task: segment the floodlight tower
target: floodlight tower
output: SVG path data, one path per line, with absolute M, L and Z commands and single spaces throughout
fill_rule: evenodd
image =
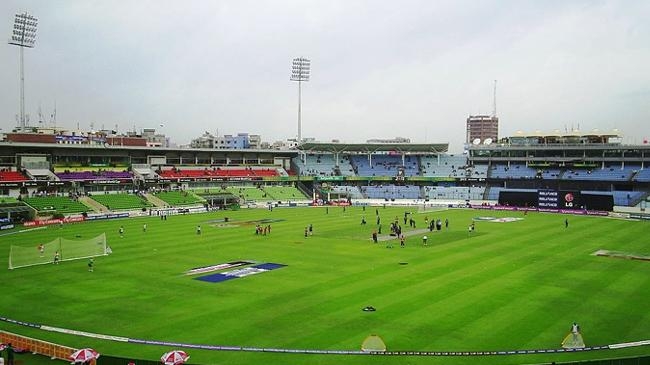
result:
M 38 19 L 34 17 L 26 12 L 15 15 L 15 22 L 9 44 L 18 46 L 20 50 L 20 123 L 20 127 L 24 132 L 26 128 L 25 106 L 24 97 L 24 48 L 34 48 Z
M 297 142 L 299 145 L 302 141 L 301 130 L 301 86 L 302 82 L 309 81 L 310 71 L 310 60 L 305 58 L 299 57 L 301 58 L 294 58 L 292 64 L 292 71 L 290 80 L 299 82 L 298 83 L 298 136 Z

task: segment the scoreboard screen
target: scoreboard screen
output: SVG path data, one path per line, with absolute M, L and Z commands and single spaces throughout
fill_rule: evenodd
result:
M 582 206 L 580 192 L 576 191 L 567 191 L 545 190 L 538 190 L 538 208 L 559 209 L 580 209 Z
M 582 206 L 580 192 L 574 191 L 560 191 L 558 198 L 558 208 L 563 209 L 580 209 Z

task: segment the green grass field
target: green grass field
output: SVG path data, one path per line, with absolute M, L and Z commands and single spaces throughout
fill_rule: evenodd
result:
M 385 234 L 396 215 L 407 235 L 406 248 L 386 248 L 386 243 L 373 244 L 370 239 L 375 221 L 375 209 L 329 207 L 327 215 L 325 208 L 287 208 L 212 212 L 198 215 L 170 216 L 166 222 L 153 217 L 65 225 L 0 237 L 0 279 L 3 285 L 0 315 L 8 318 L 83 331 L 134 338 L 201 344 L 300 349 L 358 350 L 366 335 L 380 334 L 390 351 L 478 351 L 559 348 L 573 321 L 579 322 L 587 346 L 600 345 L 650 339 L 650 262 L 591 256 L 599 248 L 650 256 L 649 223 L 594 217 L 570 216 L 568 229 L 564 227 L 565 216 L 553 214 L 451 210 L 420 213 L 412 207 L 419 229 L 424 228 L 424 217 L 450 219 L 450 229 L 429 234 L 429 247 L 421 246 L 421 233 L 416 234 L 401 221 L 405 208 L 378 208 Z M 469 357 L 326 355 L 229 352 L 188 349 L 193 364 L 521 364 L 560 362 L 650 354 L 650 346 L 578 353 Z M 33 246 L 60 236 L 90 238 L 105 231 L 114 254 L 96 259 L 95 272 L 88 272 L 84 260 L 6 270 L 10 244 Z M 56 333 L 0 322 L 2 329 L 74 347 L 93 347 L 102 354 L 156 360 L 168 347 L 122 343 Z M 189 269 L 238 260 L 286 264 L 282 269 L 218 283 L 203 282 L 182 274 Z M 477 221 L 473 237 L 468 237 L 467 228 L 474 216 L 518 217 L 524 220 L 507 223 Z M 253 233 L 256 221 L 273 218 L 271 235 L 258 237 Z M 314 236 L 304 238 L 304 226 L 314 225 Z M 362 307 L 372 305 L 377 312 L 363 312 Z M 119 238 L 118 226 L 125 227 L 125 238 Z M 202 235 L 194 233 L 197 225 L 202 225 Z M 369 224 L 359 225 L 364 214 Z
M 116 210 L 139 209 L 146 207 L 150 207 L 151 205 L 149 202 L 143 199 L 139 196 L 131 194 L 96 194 L 92 195 L 92 199 L 103 205 L 111 210 Z
M 67 197 L 53 196 L 48 196 L 44 197 L 35 197 L 22 199 L 23 201 L 38 211 L 50 211 L 62 214 L 72 214 L 90 211 L 90 209 L 78 201 L 73 200 Z
M 173 191 L 167 192 L 163 191 L 155 194 L 156 197 L 164 201 L 171 206 L 175 206 L 192 205 L 204 203 L 204 199 L 198 196 L 191 192 L 187 192 Z

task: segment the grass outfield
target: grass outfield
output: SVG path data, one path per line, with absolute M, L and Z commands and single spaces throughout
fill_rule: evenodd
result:
M 413 208 L 418 226 L 424 229 L 424 217 L 450 219 L 450 229 L 429 234 L 429 247 L 421 246 L 421 234 L 407 237 L 406 248 L 371 243 L 370 237 L 375 221 L 375 209 L 329 207 L 329 215 L 324 208 L 294 208 L 216 212 L 186 216 L 170 216 L 166 222 L 154 217 L 66 225 L 0 237 L 0 266 L 6 268 L 10 244 L 33 246 L 60 236 L 90 238 L 105 231 L 114 254 L 96 259 L 95 272 L 88 272 L 85 260 L 0 271 L 3 288 L 0 315 L 13 319 L 90 332 L 134 338 L 202 344 L 301 349 L 356 350 L 368 334 L 380 334 L 389 350 L 440 351 L 479 351 L 559 348 L 573 321 L 580 323 L 587 347 L 650 339 L 650 262 L 591 256 L 598 249 L 650 255 L 649 223 L 594 217 L 569 216 L 569 228 L 564 227 L 565 216 L 550 214 L 453 210 L 419 213 Z M 187 349 L 194 364 L 523 364 L 646 355 L 650 354 L 650 346 L 634 348 L 577 353 L 471 357 L 451 357 L 319 355 L 211 351 Z M 169 347 L 129 344 L 48 332 L 0 322 L 2 329 L 74 347 L 91 346 L 103 354 L 155 360 Z M 218 283 L 208 283 L 183 275 L 188 269 L 239 260 L 286 264 L 283 269 Z M 525 220 L 507 223 L 476 221 L 476 233 L 469 238 L 466 229 L 474 216 L 519 217 Z M 394 217 L 402 219 L 405 208 L 378 208 L 385 233 Z M 274 219 L 270 236 L 254 236 L 255 220 Z M 304 226 L 314 224 L 314 236 L 304 238 Z M 375 306 L 377 312 L 362 312 L 363 306 Z M 125 227 L 125 238 L 119 238 L 118 226 Z M 194 232 L 199 223 L 203 227 L 200 237 Z M 359 225 L 363 214 L 370 224 Z M 413 232 L 401 222 L 407 235 Z

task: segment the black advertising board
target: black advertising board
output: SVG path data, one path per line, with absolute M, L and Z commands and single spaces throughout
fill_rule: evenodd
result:
M 567 191 L 545 190 L 538 190 L 538 208 L 559 209 L 582 209 L 581 195 L 579 191 Z

